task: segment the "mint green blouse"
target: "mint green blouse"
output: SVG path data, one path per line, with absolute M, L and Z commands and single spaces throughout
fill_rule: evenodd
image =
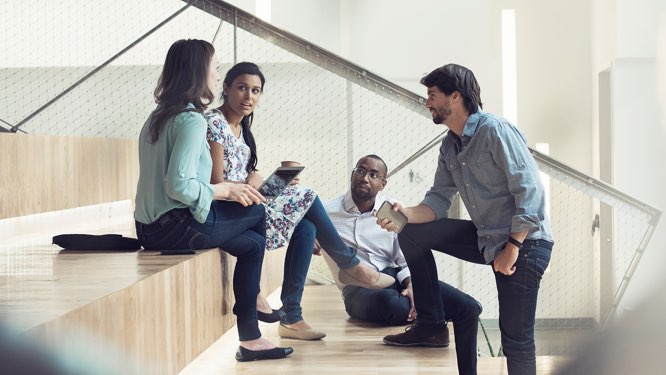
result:
M 152 113 L 144 124 L 139 137 L 139 155 L 140 171 L 135 204 L 134 219 L 144 224 L 152 223 L 163 214 L 175 208 L 189 208 L 195 220 L 201 223 L 205 222 L 213 199 L 214 191 L 210 183 L 212 168 L 212 160 L 210 154 L 210 147 L 206 140 L 207 123 L 202 114 L 195 112 L 183 112 L 177 115 L 164 126 L 157 141 L 153 143 L 149 143 L 149 127 Z M 195 108 L 191 104 L 187 108 Z

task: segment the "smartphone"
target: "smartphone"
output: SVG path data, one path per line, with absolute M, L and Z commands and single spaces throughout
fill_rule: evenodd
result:
M 170 250 L 161 250 L 160 254 L 163 255 L 187 255 L 196 254 L 196 251 L 189 249 L 174 249 Z
M 395 232 L 399 234 L 407 223 L 408 219 L 402 212 L 398 211 L 393 211 L 392 205 L 389 201 L 385 201 L 377 212 L 376 217 L 380 219 L 387 219 L 394 223 L 397 228 Z

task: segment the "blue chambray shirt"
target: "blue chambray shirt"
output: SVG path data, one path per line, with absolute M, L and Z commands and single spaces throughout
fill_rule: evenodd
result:
M 488 264 L 492 262 L 496 256 L 504 247 L 511 233 L 528 230 L 527 239 L 540 239 L 552 241 L 550 222 L 545 210 L 545 192 L 541 182 L 537 165 L 528 148 L 524 135 L 514 126 L 506 120 L 480 110 L 470 115 L 464 127 L 462 138 L 450 131 L 441 144 L 438 164 L 433 187 L 427 192 L 422 204 L 430 207 L 439 219 L 447 217 L 448 211 L 456 192 L 459 192 L 473 222 L 477 228 L 478 238 L 478 246 Z

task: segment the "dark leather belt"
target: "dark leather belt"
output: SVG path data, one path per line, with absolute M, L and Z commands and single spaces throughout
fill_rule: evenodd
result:
M 523 249 L 528 248 L 538 247 L 547 248 L 548 250 L 552 250 L 553 244 L 554 246 L 553 242 L 541 239 L 535 240 L 530 240 L 528 239 L 523 241 Z

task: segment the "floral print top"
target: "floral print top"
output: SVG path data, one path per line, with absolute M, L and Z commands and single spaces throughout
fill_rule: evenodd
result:
M 231 128 L 223 114 L 219 110 L 215 109 L 205 115 L 208 124 L 207 135 L 207 140 L 216 142 L 223 146 L 224 154 L 225 169 L 223 175 L 225 180 L 232 181 L 244 181 L 248 178 L 248 173 L 246 169 L 251 153 L 250 147 L 244 141 L 242 130 L 239 139 L 234 135 Z
M 313 190 L 297 186 L 289 186 L 275 200 L 265 205 L 266 213 L 266 250 L 273 250 L 287 245 L 296 226 L 307 212 L 317 196 Z M 247 166 L 251 153 L 242 136 L 236 138 L 224 116 L 218 109 L 208 112 L 205 116 L 208 124 L 207 139 L 223 146 L 224 152 L 224 179 L 230 181 L 244 181 L 248 178 Z

